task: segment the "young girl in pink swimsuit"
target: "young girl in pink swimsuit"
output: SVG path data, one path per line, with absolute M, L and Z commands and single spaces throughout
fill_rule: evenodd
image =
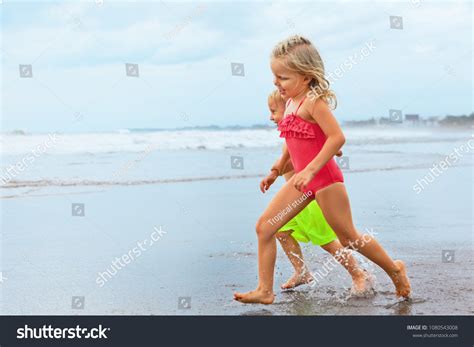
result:
M 285 138 L 287 147 L 261 184 L 266 192 L 283 170 L 284 165 L 290 157 L 296 173 L 277 193 L 257 222 L 259 283 L 255 291 L 244 293 L 234 293 L 234 299 L 244 303 L 256 303 L 271 304 L 274 300 L 273 286 L 276 251 L 275 233 L 306 206 L 312 199 L 301 199 L 304 194 L 315 197 L 326 219 L 344 246 L 357 251 L 381 267 L 394 283 L 397 296 L 408 297 L 411 290 L 404 263 L 399 260 L 393 261 L 379 243 L 371 236 L 367 234 L 361 235 L 354 226 L 349 202 L 342 173 L 333 158 L 345 142 L 345 138 L 329 106 L 336 103 L 335 95 L 329 88 L 329 83 L 324 76 L 324 65 L 318 52 L 308 39 L 298 36 L 293 36 L 278 44 L 272 52 L 271 67 L 274 77 L 274 82 L 282 96 L 289 99 L 285 113 L 285 117 L 279 124 L 280 136 Z M 282 218 L 274 219 L 281 211 L 286 211 Z

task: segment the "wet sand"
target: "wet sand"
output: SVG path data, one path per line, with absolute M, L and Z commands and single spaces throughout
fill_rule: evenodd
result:
M 377 294 L 369 298 L 347 298 L 351 279 L 340 266 L 314 287 L 304 286 L 294 291 L 282 292 L 277 288 L 291 275 L 291 266 L 279 247 L 275 282 L 276 302 L 272 305 L 243 305 L 232 300 L 232 292 L 253 290 L 257 281 L 257 244 L 254 228 L 255 222 L 276 190 L 264 195 L 258 191 L 258 179 L 252 178 L 127 186 L 111 186 L 43 187 L 26 190 L 24 195 L 2 200 L 2 269 L 5 280 L 0 286 L 2 297 L 1 314 L 55 314 L 226 315 L 466 315 L 474 314 L 472 241 L 472 184 L 472 166 L 451 167 L 424 191 L 417 195 L 412 188 L 414 181 L 426 173 L 426 169 L 361 172 L 345 174 L 356 225 L 361 231 L 368 228 L 378 233 L 377 237 L 392 256 L 406 261 L 413 288 L 413 299 L 408 302 L 401 302 L 395 298 L 392 285 L 386 276 L 367 262 L 362 263 L 377 276 Z M 132 251 L 137 246 L 140 241 L 144 249 L 102 286 L 97 283 L 98 274 L 111 268 L 112 260 L 125 254 L 134 255 Z M 319 271 L 328 257 L 320 248 L 305 244 L 303 252 L 312 271 Z M 72 203 L 85 203 L 85 216 L 71 216 Z M 454 250 L 454 262 L 442 262 L 443 250 Z M 154 232 L 162 226 L 158 241 L 151 243 Z M 73 308 L 73 295 L 82 303 Z

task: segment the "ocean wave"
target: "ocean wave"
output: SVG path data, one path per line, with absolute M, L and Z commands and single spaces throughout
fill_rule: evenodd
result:
M 0 186 L 0 188 L 5 189 L 52 187 L 70 187 L 93 186 L 133 186 L 144 185 L 167 184 L 206 181 L 235 180 L 236 179 L 263 178 L 267 173 L 254 173 L 252 174 L 230 175 L 202 176 L 198 177 L 167 178 L 147 179 L 121 180 L 104 180 L 82 179 L 73 180 L 69 179 L 50 179 L 28 180 L 12 180 L 5 184 Z M 433 165 L 429 163 L 415 163 L 407 165 L 397 165 L 386 167 L 370 167 L 355 169 L 345 170 L 343 174 L 353 174 L 382 171 L 414 170 L 421 169 L 429 169 Z M 457 164 L 456 167 L 463 167 L 472 166 L 468 163 L 464 164 Z
M 65 187 L 88 186 L 127 186 L 142 185 L 159 184 L 180 183 L 201 181 L 220 180 L 241 179 L 263 177 L 265 174 L 244 174 L 242 175 L 232 175 L 210 176 L 196 177 L 163 179 L 131 180 L 122 181 L 104 180 L 51 180 L 47 179 L 35 180 L 11 180 L 6 184 L 0 186 L 3 189 L 34 187 Z
M 131 130 L 129 129 L 119 129 L 118 128 L 117 133 L 122 134 L 127 134 L 131 133 Z
M 283 141 L 275 129 L 214 130 L 167 130 L 151 132 L 130 132 L 126 129 L 114 133 L 44 134 L 18 134 L 4 133 L 0 135 L 0 154 L 9 155 L 25 154 L 44 144 L 52 137 L 58 140 L 47 148 L 46 154 L 83 154 L 137 152 L 160 150 L 210 150 L 273 147 L 281 145 Z M 394 144 L 447 142 L 458 141 L 464 138 L 470 138 L 470 133 L 449 132 L 430 129 L 411 129 L 361 128 L 349 128 L 345 130 L 346 146 L 383 145 Z

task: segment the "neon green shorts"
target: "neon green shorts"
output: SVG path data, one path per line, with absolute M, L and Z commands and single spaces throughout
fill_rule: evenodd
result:
M 278 230 L 281 232 L 293 230 L 291 236 L 295 239 L 300 242 L 308 243 L 310 240 L 313 244 L 320 245 L 324 245 L 337 239 L 337 236 L 327 222 L 317 202 L 313 200 L 296 216 L 281 228 Z

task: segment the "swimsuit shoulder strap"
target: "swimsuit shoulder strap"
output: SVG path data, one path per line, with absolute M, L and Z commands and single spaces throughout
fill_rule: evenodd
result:
M 298 113 L 298 111 L 302 104 L 305 100 L 306 96 L 301 100 L 301 101 L 298 106 L 295 112 L 296 116 Z
M 287 108 L 289 105 L 291 101 L 291 99 L 288 99 L 286 102 L 285 108 Z

